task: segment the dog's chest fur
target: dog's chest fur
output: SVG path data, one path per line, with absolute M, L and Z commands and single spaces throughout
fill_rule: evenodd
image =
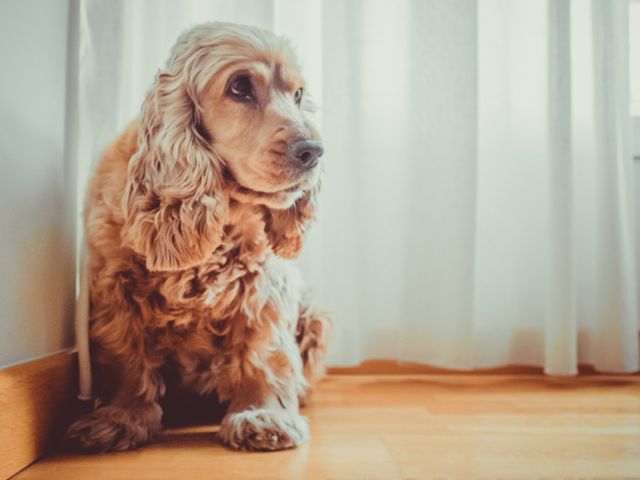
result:
M 183 271 L 170 273 L 156 272 L 149 273 L 150 292 L 148 298 L 149 307 L 153 310 L 159 309 L 170 317 L 153 315 L 147 318 L 146 327 L 164 327 L 168 320 L 176 325 L 185 325 L 203 320 L 198 315 L 215 320 L 229 317 L 239 307 L 238 303 L 261 274 L 267 257 L 271 254 L 264 228 L 265 224 L 262 211 L 250 205 L 236 204 L 231 209 L 230 222 L 225 228 L 225 234 L 221 243 L 204 264 Z
M 236 204 L 231 207 L 230 222 L 225 228 L 225 234 L 221 243 L 212 254 L 206 263 L 180 272 L 148 272 L 144 281 L 134 287 L 135 302 L 143 307 L 142 317 L 145 329 L 151 337 L 174 335 L 157 346 L 169 347 L 168 343 L 179 344 L 187 332 L 207 332 L 217 335 L 228 330 L 227 323 L 238 316 L 256 294 L 256 285 L 262 282 L 265 271 L 265 263 L 270 255 L 262 209 L 249 205 Z M 255 307 L 262 308 L 262 304 Z

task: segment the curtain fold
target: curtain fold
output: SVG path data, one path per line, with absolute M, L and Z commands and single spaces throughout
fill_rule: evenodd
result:
M 628 1 L 518 0 L 343 1 L 339 0 L 149 1 L 79 0 L 78 68 L 78 132 L 80 191 L 102 149 L 139 111 L 143 96 L 180 31 L 197 22 L 221 20 L 258 25 L 291 37 L 296 43 L 312 96 L 322 105 L 318 116 L 325 142 L 325 178 L 318 221 L 311 231 L 299 262 L 320 306 L 333 312 L 336 328 L 329 362 L 333 364 L 351 364 L 378 357 L 460 369 L 518 364 L 543 366 L 548 374 L 573 375 L 581 362 L 606 372 L 638 371 L 638 240 L 634 235 L 634 173 L 630 147 Z

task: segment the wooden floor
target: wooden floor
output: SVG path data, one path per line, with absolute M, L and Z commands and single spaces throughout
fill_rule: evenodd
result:
M 391 376 L 333 376 L 326 379 L 317 392 L 312 406 L 305 410 L 311 421 L 312 438 L 309 443 L 295 450 L 272 453 L 240 453 L 227 450 L 217 442 L 214 426 L 170 430 L 163 442 L 132 452 L 91 456 L 56 454 L 43 459 L 15 476 L 19 480 L 130 479 L 333 479 L 458 479 L 640 478 L 640 376 L 594 376 L 566 379 L 555 379 L 538 376 L 491 376 L 465 375 Z

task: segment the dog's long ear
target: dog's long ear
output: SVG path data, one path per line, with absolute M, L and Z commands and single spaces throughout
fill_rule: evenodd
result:
M 123 242 L 145 257 L 147 269 L 155 271 L 173 271 L 188 268 L 202 263 L 219 244 L 228 210 L 228 201 L 222 189 L 220 162 L 211 149 L 206 133 L 199 126 L 200 110 L 196 85 L 203 83 L 192 70 L 194 66 L 193 55 L 185 45 L 177 44 L 165 70 L 156 75 L 155 82 L 144 103 L 139 128 L 139 148 L 129 163 L 127 183 L 123 203 L 125 222 L 123 233 Z
M 266 232 L 273 251 L 277 255 L 284 258 L 294 258 L 298 256 L 302 247 L 302 238 L 307 228 L 314 219 L 317 200 L 317 195 L 319 191 L 319 182 L 316 187 L 308 191 L 291 207 L 285 210 L 268 210 L 266 217 Z

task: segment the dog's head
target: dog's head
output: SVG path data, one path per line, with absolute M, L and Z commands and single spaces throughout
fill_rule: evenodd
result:
M 159 72 L 143 106 L 139 135 L 139 149 L 130 161 L 124 201 L 125 225 L 123 236 L 125 243 L 144 255 L 149 270 L 179 270 L 203 263 L 219 243 L 227 217 L 229 199 L 264 206 L 268 235 L 275 253 L 290 257 L 299 251 L 304 226 L 313 215 L 315 196 L 319 183 L 319 160 L 323 150 L 318 134 L 309 118 L 312 107 L 292 51 L 286 40 L 261 29 L 225 23 L 203 24 L 185 33 L 178 39 L 165 69 Z

